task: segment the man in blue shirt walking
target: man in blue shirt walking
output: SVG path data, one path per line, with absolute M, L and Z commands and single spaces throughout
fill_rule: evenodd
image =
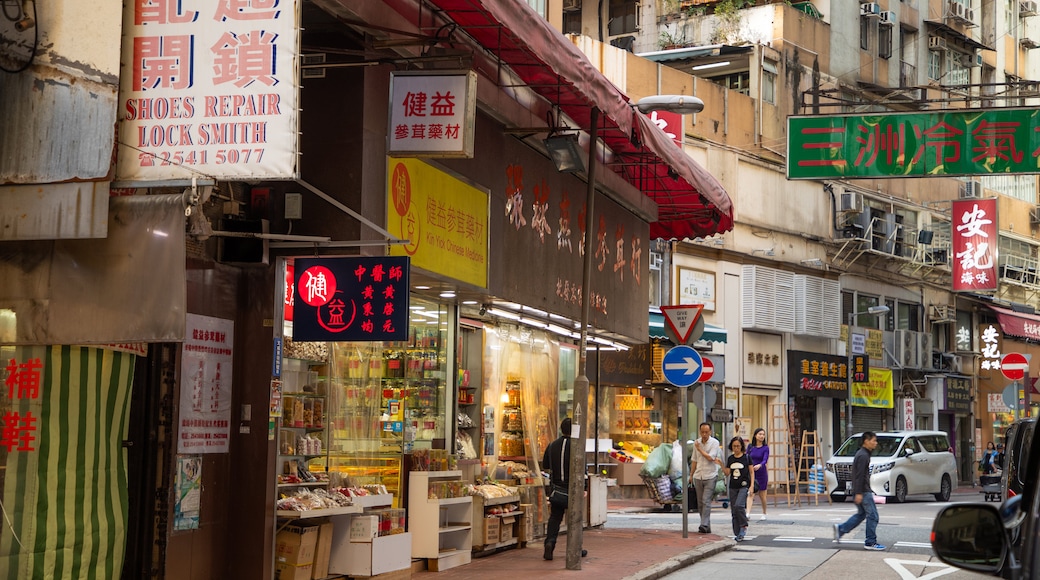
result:
M 867 431 L 862 434 L 861 445 L 854 458 L 852 468 L 852 491 L 857 509 L 857 513 L 853 515 L 844 523 L 834 525 L 834 541 L 838 541 L 844 535 L 852 531 L 866 519 L 866 535 L 864 548 L 868 550 L 883 551 L 887 547 L 877 543 L 876 530 L 879 520 L 878 514 L 870 484 L 870 460 L 872 451 L 877 447 L 878 442 L 875 432 Z

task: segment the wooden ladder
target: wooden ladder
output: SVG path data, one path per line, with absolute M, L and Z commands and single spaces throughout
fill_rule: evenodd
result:
M 798 465 L 796 487 L 796 501 L 801 505 L 801 482 L 806 482 L 806 500 L 807 506 L 811 498 L 815 505 L 819 505 L 819 495 L 825 495 L 829 504 L 830 498 L 826 491 L 826 483 L 823 462 L 816 431 L 803 431 L 802 435 Z
M 792 463 L 789 422 L 787 414 L 787 404 L 771 404 L 768 434 L 768 442 L 770 454 L 768 466 L 768 472 L 767 499 L 771 489 L 774 508 L 777 504 L 781 486 L 786 497 L 786 505 L 791 506 L 791 469 Z

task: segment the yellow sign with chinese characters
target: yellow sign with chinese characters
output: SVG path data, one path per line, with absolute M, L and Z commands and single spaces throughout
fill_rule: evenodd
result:
M 881 369 L 871 368 L 869 374 L 869 383 L 852 383 L 852 402 L 854 406 L 878 408 L 894 408 L 893 387 L 893 374 L 891 369 Z
M 420 160 L 388 158 L 387 231 L 400 238 L 409 240 L 408 244 L 391 245 L 390 254 L 394 256 L 409 256 L 413 265 L 437 273 L 483 288 L 487 288 L 488 254 L 488 194 Z

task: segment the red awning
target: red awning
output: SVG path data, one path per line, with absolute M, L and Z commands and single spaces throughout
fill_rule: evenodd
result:
M 998 307 L 991 305 L 986 305 L 996 314 L 999 323 L 1004 334 L 1016 337 L 1036 340 L 1040 341 L 1040 316 L 1017 312 L 1007 309 Z
M 599 137 L 614 152 L 614 159 L 606 165 L 658 204 L 658 221 L 650 225 L 650 238 L 678 239 L 704 237 L 731 230 L 733 225 L 731 201 L 725 190 L 714 177 L 687 155 L 648 118 L 634 109 L 627 96 L 594 67 L 580 50 L 567 40 L 524 2 L 511 0 L 431 0 L 482 46 L 511 68 L 525 84 L 558 107 L 585 130 L 590 129 L 590 111 L 595 106 L 602 111 Z

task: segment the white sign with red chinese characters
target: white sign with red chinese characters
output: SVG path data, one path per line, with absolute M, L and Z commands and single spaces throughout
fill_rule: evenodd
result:
M 952 286 L 954 291 L 993 291 L 997 289 L 996 261 L 997 251 L 997 211 L 996 198 L 952 201 L 952 215 L 953 235 Z
M 391 155 L 423 157 L 457 157 L 472 158 L 475 127 L 476 95 L 476 74 L 471 71 L 404 71 L 391 73 L 388 137 L 388 150 Z
M 914 418 L 915 410 L 915 403 L 914 399 L 904 399 L 903 412 L 903 428 L 906 430 L 914 430 L 915 428 Z
M 178 453 L 225 453 L 229 451 L 229 441 L 231 413 L 233 344 L 234 340 L 234 321 L 190 314 L 186 314 L 186 336 L 182 348 L 180 399 L 178 425 Z
M 133 0 L 124 3 L 124 13 L 116 180 L 129 181 L 189 180 L 192 176 L 222 179 L 295 179 L 298 171 L 298 84 L 295 79 L 298 61 L 299 0 Z

